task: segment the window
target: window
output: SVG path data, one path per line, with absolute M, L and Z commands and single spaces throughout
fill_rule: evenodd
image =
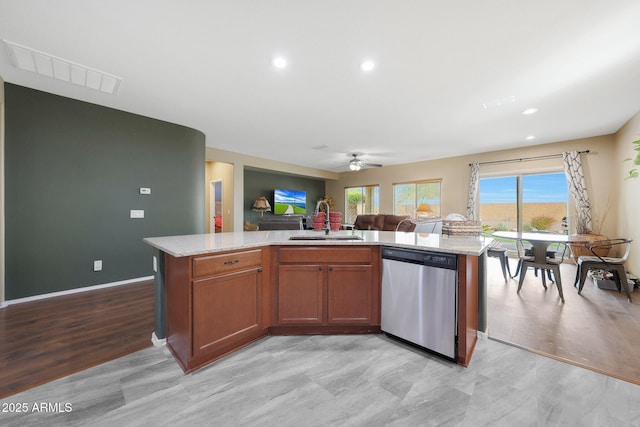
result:
M 484 225 L 496 230 L 531 231 L 546 231 L 558 233 L 567 233 L 567 225 L 568 189 L 565 176 L 563 172 L 534 174 L 480 179 L 480 217 Z
M 375 186 L 351 187 L 345 189 L 345 203 L 346 209 L 344 222 L 350 224 L 354 223 L 358 214 L 379 214 L 379 186 L 375 185 Z
M 409 215 L 415 218 L 440 217 L 441 196 L 441 180 L 435 181 L 425 181 L 409 183 L 393 184 L 394 208 L 394 214 L 399 215 Z

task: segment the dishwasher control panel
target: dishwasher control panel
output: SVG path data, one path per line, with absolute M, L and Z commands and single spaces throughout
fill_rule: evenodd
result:
M 423 265 L 454 270 L 457 270 L 457 255 L 453 254 L 441 253 L 426 251 L 407 249 L 403 249 L 388 247 L 382 247 L 382 258 Z

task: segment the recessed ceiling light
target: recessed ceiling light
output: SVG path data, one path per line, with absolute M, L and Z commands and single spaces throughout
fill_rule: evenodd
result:
M 374 62 L 370 60 L 366 60 L 361 63 L 360 68 L 363 72 L 371 72 L 375 67 L 375 62 Z
M 287 67 L 287 60 L 283 57 L 276 57 L 272 59 L 272 64 L 275 68 L 282 69 L 283 69 Z
M 526 140 L 534 140 L 535 138 L 535 136 L 531 135 L 530 135 L 526 137 Z
M 536 113 L 539 110 L 536 108 L 527 108 L 526 110 L 522 111 L 523 116 L 524 115 L 528 115 Z

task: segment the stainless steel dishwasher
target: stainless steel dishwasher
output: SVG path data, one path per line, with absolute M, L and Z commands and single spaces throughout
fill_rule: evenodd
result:
M 457 256 L 453 254 L 439 253 L 427 251 L 382 247 L 382 265 L 381 326 L 382 331 L 452 359 L 456 359 L 457 315 Z

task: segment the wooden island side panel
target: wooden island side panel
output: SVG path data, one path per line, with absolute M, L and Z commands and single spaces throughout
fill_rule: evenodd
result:
M 458 359 L 458 363 L 464 366 L 468 366 L 477 341 L 478 323 L 478 257 L 474 256 L 458 255 Z

